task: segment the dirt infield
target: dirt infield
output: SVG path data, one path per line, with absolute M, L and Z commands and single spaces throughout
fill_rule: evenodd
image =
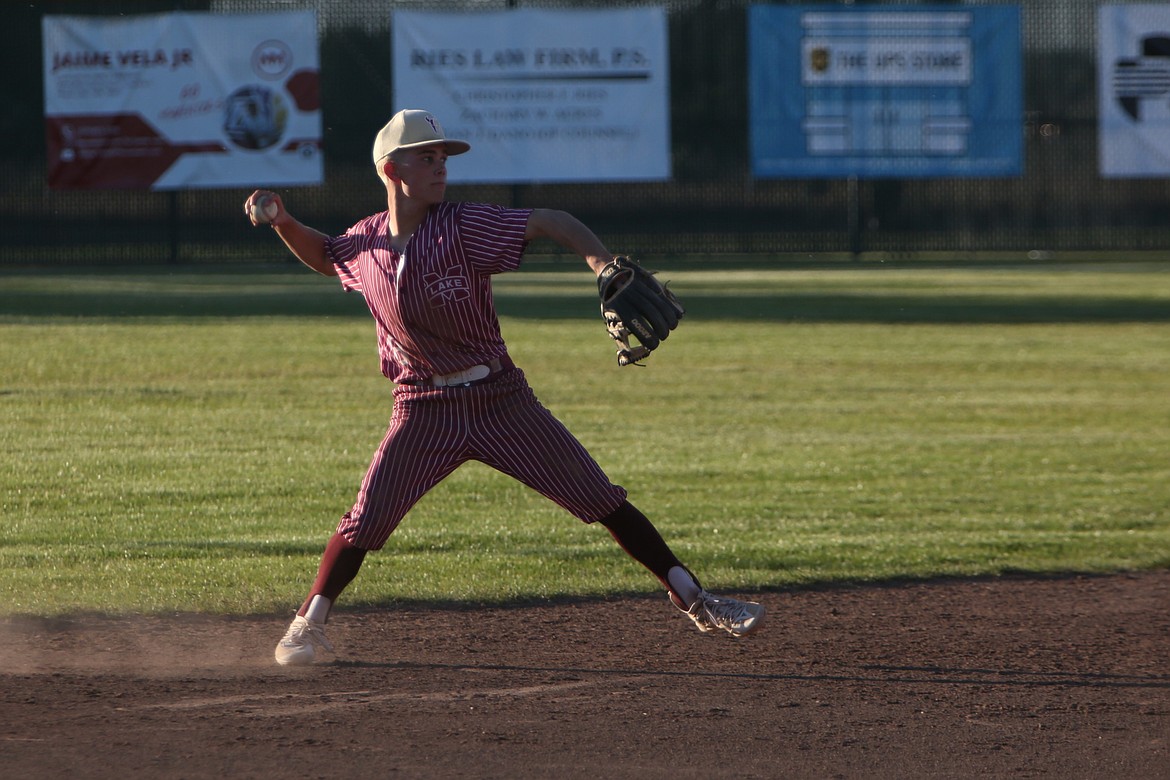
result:
M 484 609 L 397 609 L 337 613 L 329 625 L 337 660 L 310 669 L 282 670 L 269 659 L 288 617 L 89 617 L 0 621 L 0 764 L 6 777 L 178 778 L 323 777 L 479 778 L 958 777 L 1170 778 L 1170 571 L 1127 576 L 999 579 L 769 593 L 769 622 L 758 635 L 740 640 L 699 634 L 662 599 L 640 598 Z

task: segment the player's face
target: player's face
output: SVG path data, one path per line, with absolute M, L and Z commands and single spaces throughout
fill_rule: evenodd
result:
M 401 182 L 405 193 L 408 197 L 435 204 L 443 200 L 447 179 L 446 163 L 448 156 L 444 145 L 436 145 L 416 149 L 404 150 L 398 157 L 396 167 L 397 175 Z

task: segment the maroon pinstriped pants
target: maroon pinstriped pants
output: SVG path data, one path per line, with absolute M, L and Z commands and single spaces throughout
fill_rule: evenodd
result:
M 336 530 L 353 545 L 368 550 L 379 550 L 402 519 L 420 498 L 463 463 L 472 460 L 483 462 L 546 496 L 584 522 L 591 523 L 607 517 L 625 501 L 626 489 L 613 484 L 577 439 L 537 399 L 520 369 L 513 369 L 484 384 L 452 388 L 400 385 L 394 389 L 394 405 L 390 425 L 365 475 L 356 501 Z

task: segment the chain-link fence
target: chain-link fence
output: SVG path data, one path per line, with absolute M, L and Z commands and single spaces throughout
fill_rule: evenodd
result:
M 454 169 L 448 197 L 567 209 L 592 226 L 613 248 L 640 254 L 743 254 L 877 251 L 902 253 L 1060 250 L 1125 251 L 1170 248 L 1170 184 L 1165 178 L 1107 179 L 1099 176 L 1097 146 L 1096 3 L 1088 0 L 1024 0 L 1020 3 L 1024 52 L 1024 174 L 1018 177 L 989 179 L 819 180 L 752 179 L 749 166 L 746 30 L 747 0 L 665 0 L 670 51 L 672 179 L 666 182 L 460 186 Z M 384 208 L 385 198 L 367 160 L 372 137 L 396 108 L 392 92 L 390 14 L 392 8 L 444 10 L 538 7 L 616 6 L 622 2 L 481 2 L 474 0 L 374 3 L 363 0 L 202 0 L 63 0 L 6 4 L 0 51 L 6 82 L 0 153 L 0 246 L 3 264 L 229 262 L 284 257 L 269 237 L 249 228 L 240 213 L 246 190 L 190 190 L 174 192 L 49 190 L 46 181 L 40 26 L 44 14 L 105 15 L 191 11 L 230 13 L 311 8 L 318 14 L 326 182 L 321 186 L 289 188 L 285 198 L 304 221 L 328 232 L 339 232 L 362 216 Z M 932 6 L 992 5 L 934 2 Z

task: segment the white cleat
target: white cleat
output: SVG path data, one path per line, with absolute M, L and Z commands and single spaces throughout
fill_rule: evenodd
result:
M 701 589 L 699 595 L 689 609 L 685 610 L 700 631 L 706 633 L 721 629 L 737 637 L 748 635 L 758 628 L 765 614 L 764 605 L 754 602 L 746 602 L 727 597 L 716 596 Z
M 333 652 L 333 647 L 324 635 L 324 624 L 309 620 L 302 616 L 296 616 L 284 636 L 275 648 L 275 661 L 282 666 L 313 664 L 317 659 L 321 651 Z

